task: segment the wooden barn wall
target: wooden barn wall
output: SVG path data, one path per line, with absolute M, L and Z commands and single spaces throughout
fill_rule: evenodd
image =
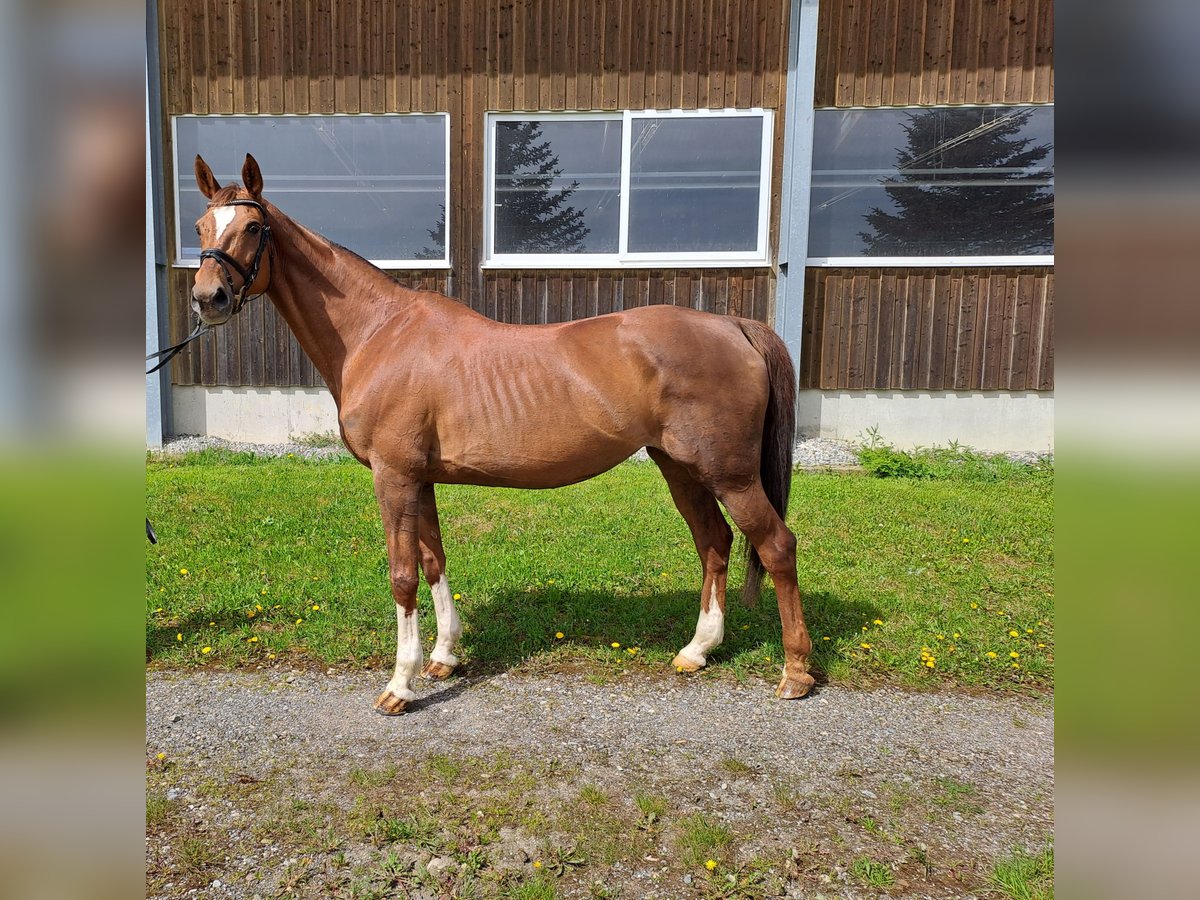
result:
M 651 303 L 672 303 L 769 320 L 776 278 L 769 268 L 718 270 L 481 271 L 485 111 L 759 107 L 781 110 L 786 79 L 787 0 L 392 0 L 258 0 L 159 0 L 164 119 L 176 114 L 449 112 L 451 120 L 451 271 L 392 272 L 402 284 L 439 289 L 499 321 L 555 322 Z M 171 373 L 176 384 L 311 385 L 321 381 L 268 301 L 262 302 L 177 359 Z M 177 340 L 188 332 L 187 296 L 192 270 L 175 270 L 171 277 L 170 334 Z M 773 255 L 781 182 L 783 115 L 777 114 L 770 218 Z M 172 163 L 169 126 L 164 136 L 168 179 Z M 220 174 L 241 163 L 211 160 Z
M 1053 0 L 841 0 L 820 3 L 814 104 L 819 107 L 865 107 L 958 104 L 1047 103 L 1054 100 L 1053 45 Z
M 806 388 L 853 390 L 896 390 L 1047 391 L 1053 389 L 1053 271 L 1044 267 L 1022 268 L 947 268 L 811 269 L 807 270 L 800 382 Z

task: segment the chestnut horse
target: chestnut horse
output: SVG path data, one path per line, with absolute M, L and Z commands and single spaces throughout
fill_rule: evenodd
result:
M 248 154 L 242 172 L 243 186 L 220 186 L 207 164 L 197 155 L 194 177 L 209 206 L 196 225 L 204 249 L 192 292 L 192 307 L 206 326 L 220 325 L 234 316 L 248 295 L 267 293 L 320 373 L 336 401 L 342 438 L 352 455 L 371 469 L 386 539 L 399 632 L 394 674 L 374 705 L 381 714 L 400 714 L 416 697 L 410 684 L 418 674 L 439 679 L 454 671 L 461 625 L 449 585 L 433 485 L 447 483 L 541 489 L 576 483 L 605 472 L 644 446 L 660 469 L 696 543 L 703 569 L 700 615 L 694 638 L 673 660 L 679 670 L 697 671 L 723 639 L 727 570 L 733 535 L 718 507 L 719 500 L 749 542 L 746 599 L 757 598 L 764 567 L 775 583 L 786 659 L 777 696 L 801 698 L 815 683 L 806 668 L 811 648 L 797 583 L 795 537 L 784 524 L 790 482 L 794 424 L 794 368 L 785 346 L 769 327 L 755 321 L 666 306 L 641 308 L 560 324 L 522 326 L 498 323 L 439 293 L 406 289 L 356 254 L 302 227 L 264 198 L 260 166 Z M 416 612 L 419 571 L 431 586 L 437 621 L 437 643 L 425 668 Z

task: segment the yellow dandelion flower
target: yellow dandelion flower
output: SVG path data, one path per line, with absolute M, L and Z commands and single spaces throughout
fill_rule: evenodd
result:
M 936 637 L 937 640 L 944 640 L 944 634 L 937 634 Z
M 978 607 L 978 603 L 974 602 L 970 603 L 970 608 L 975 609 L 979 608 Z
M 929 668 L 935 668 L 935 660 L 932 656 L 926 660 L 925 665 Z
M 953 635 L 954 638 L 957 639 L 961 637 L 961 634 L 958 632 L 954 632 Z
M 969 543 L 970 541 L 970 539 L 965 537 L 963 538 L 962 539 L 962 543 Z
M 160 607 L 155 610 L 156 613 L 160 613 L 163 612 L 163 608 Z
M 882 619 L 877 618 L 873 620 L 873 624 L 878 625 L 883 625 L 884 623 Z
M 302 619 L 304 618 L 297 618 L 295 624 L 298 625 L 302 624 L 304 620 Z
M 664 572 L 661 572 L 661 577 L 669 577 L 667 572 L 666 571 L 662 571 Z
M 182 633 L 177 633 L 176 641 L 182 641 L 183 639 Z
M 311 608 L 312 608 L 313 611 L 320 611 L 321 608 L 319 604 L 313 604 Z
M 261 611 L 264 609 L 263 608 L 261 604 L 256 604 L 256 609 L 257 611 Z
M 613 641 L 610 646 L 614 649 L 619 649 L 621 646 L 619 642 Z
M 765 661 L 766 663 L 770 663 L 772 662 L 772 658 L 768 656 L 769 657 L 765 657 Z
M 252 636 L 246 640 L 251 643 L 255 643 L 259 641 L 259 638 L 256 636 Z
M 460 593 L 455 593 L 454 595 L 453 593 L 453 598 L 456 602 L 457 601 L 461 600 L 462 596 Z
M 206 646 L 201 649 L 202 654 L 208 654 L 212 652 L 212 650 L 211 646 Z
M 1036 646 L 1039 648 L 1044 648 L 1047 644 L 1039 642 Z
M 1020 667 L 1019 663 L 1013 662 L 1010 666 L 1015 669 L 1020 669 Z
M 863 626 L 862 629 L 863 632 L 867 632 L 868 631 L 868 627 L 867 626 Z
M 991 659 L 996 659 L 999 655 L 993 651 L 988 651 L 986 656 Z
M 860 647 L 866 650 L 870 650 L 872 646 L 870 643 L 867 643 L 863 642 L 865 643 L 860 643 Z
M 260 595 L 266 595 L 268 592 L 266 588 L 263 588 L 260 593 L 262 594 Z
M 1014 659 L 1018 659 L 1020 656 L 1019 652 L 1015 651 L 1011 651 L 1009 655 L 1010 655 L 1010 657 Z
M 189 570 L 186 568 L 180 568 L 179 572 L 180 572 L 181 575 L 185 575 L 189 574 Z
M 676 667 L 677 673 L 683 674 L 683 667 L 677 665 Z
M 1002 616 L 1006 615 L 1004 611 L 1002 610 L 998 610 L 997 613 L 998 616 Z
M 710 871 L 716 870 L 718 864 L 715 860 L 711 859 L 707 859 L 705 863 L 705 867 Z
M 267 660 L 271 660 L 276 658 L 276 654 L 272 653 L 268 653 L 267 656 Z
M 555 579 L 548 579 L 547 582 L 548 585 L 554 585 L 555 583 Z
M 1033 629 L 1029 628 L 1028 628 L 1024 631 L 1028 634 L 1032 634 L 1033 633 Z
M 211 626 L 213 626 L 215 625 L 215 621 L 210 621 L 208 624 Z
M 533 867 L 536 869 L 540 868 L 544 865 L 543 864 L 540 860 L 535 860 L 533 863 Z
M 555 633 L 555 637 L 560 640 L 564 638 L 564 633 L 560 631 L 559 631 Z
M 1019 637 L 1019 633 L 1018 631 L 1014 629 L 1010 629 L 1009 634 L 1009 636 L 1014 637 Z
M 165 759 L 167 757 L 166 756 L 165 752 L 160 752 L 156 754 L 156 758 L 161 761 Z
M 748 625 L 743 625 L 742 628 L 742 630 L 748 630 L 750 626 Z
M 251 618 L 255 617 L 256 613 L 256 610 L 251 610 L 247 612 L 247 618 Z
M 822 636 L 822 641 L 830 641 L 830 637 L 826 636 Z

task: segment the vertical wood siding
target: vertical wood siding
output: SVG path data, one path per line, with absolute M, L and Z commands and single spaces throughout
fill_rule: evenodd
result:
M 1042 268 L 953 268 L 811 269 L 807 270 L 800 382 L 803 388 L 855 390 L 962 390 L 1047 391 L 1053 389 L 1053 271 Z
M 164 118 L 185 113 L 321 113 L 448 112 L 451 120 L 450 271 L 392 272 L 401 284 L 445 292 L 494 319 L 512 322 L 553 322 L 655 303 L 668 303 L 770 320 L 775 280 L 772 269 L 481 271 L 485 112 L 522 110 L 764 107 L 780 110 L 786 81 L 787 0 L 363 0 L 171 0 L 160 0 Z M 269 302 L 259 302 L 173 363 L 172 379 L 180 384 L 315 385 L 321 380 Z M 187 299 L 193 271 L 171 271 L 170 333 L 177 341 L 189 331 Z M 776 114 L 770 243 L 775 248 L 784 121 Z M 240 160 L 208 160 L 223 178 L 237 170 Z M 165 135 L 167 178 L 173 177 L 169 126 Z
M 818 107 L 865 107 L 952 104 L 1047 103 L 1054 100 L 1053 43 L 1053 0 L 840 0 L 822 3 L 819 12 L 815 102 Z

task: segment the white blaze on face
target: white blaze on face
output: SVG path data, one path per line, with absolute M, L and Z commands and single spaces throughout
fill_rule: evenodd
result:
M 396 605 L 398 624 L 396 664 L 394 675 L 388 685 L 388 690 L 398 698 L 411 701 L 417 697 L 411 688 L 412 679 L 421 671 L 423 660 L 423 653 L 420 640 L 417 611 L 415 607 L 407 616 L 402 606 Z
M 216 230 L 214 241 L 219 241 L 224 231 L 232 221 L 236 214 L 236 207 L 232 206 L 221 206 L 213 210 L 213 215 L 216 226 Z
M 705 665 L 707 654 L 720 645 L 723 639 L 724 627 L 724 616 L 719 604 L 717 594 L 717 587 L 714 580 L 710 594 L 708 611 L 701 610 L 694 638 L 679 654 L 701 666 Z
M 446 576 L 443 574 L 431 590 L 434 602 L 438 632 L 437 641 L 430 658 L 435 662 L 441 663 L 452 668 L 458 666 L 458 660 L 452 651 L 462 632 L 462 628 Z

